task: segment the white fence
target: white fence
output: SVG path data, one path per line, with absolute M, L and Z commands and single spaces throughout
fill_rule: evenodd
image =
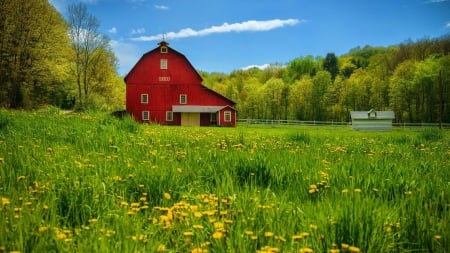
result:
M 351 122 L 324 121 L 310 121 L 288 120 L 279 120 L 257 119 L 237 119 L 237 123 L 240 125 L 271 125 L 275 126 L 280 125 L 280 126 L 285 125 L 300 125 L 323 126 L 334 126 L 332 125 L 340 126 L 344 126 L 346 125 L 351 126 Z M 439 123 L 393 123 L 393 127 L 439 127 Z M 442 128 L 450 128 L 450 123 L 442 123 Z

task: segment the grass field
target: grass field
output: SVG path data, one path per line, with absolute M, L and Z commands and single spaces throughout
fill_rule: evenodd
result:
M 137 124 L 130 119 L 119 120 L 103 114 L 65 114 L 51 108 L 36 112 L 0 111 L 0 252 L 450 252 L 450 131 L 431 128 L 396 128 L 391 132 L 354 132 L 349 126 L 321 127 L 253 127 L 221 128 L 173 127 Z

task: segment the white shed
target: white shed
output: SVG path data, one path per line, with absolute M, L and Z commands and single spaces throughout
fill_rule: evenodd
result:
M 356 130 L 373 131 L 392 131 L 392 121 L 395 117 L 393 111 L 376 111 L 372 109 L 368 111 L 352 111 L 351 113 L 352 125 L 352 129 Z

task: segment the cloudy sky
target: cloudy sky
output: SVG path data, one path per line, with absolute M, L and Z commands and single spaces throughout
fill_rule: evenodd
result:
M 272 63 L 284 64 L 296 58 L 309 55 L 324 56 L 329 52 L 341 55 L 358 46 L 384 46 L 395 45 L 405 41 L 439 37 L 450 33 L 450 0 L 277 0 L 77 0 L 49 0 L 65 17 L 68 5 L 80 1 L 85 3 L 90 13 L 100 21 L 100 32 L 108 35 L 111 40 L 111 45 L 119 61 L 119 74 L 126 75 L 142 55 L 156 47 L 158 42 L 164 38 L 174 49 L 184 54 L 196 69 L 211 72 L 229 72 L 251 66 L 265 66 Z

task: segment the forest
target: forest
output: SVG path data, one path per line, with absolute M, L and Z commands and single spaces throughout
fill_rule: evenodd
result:
M 236 70 L 229 73 L 210 73 L 199 70 L 206 86 L 234 100 L 237 104 L 238 118 L 245 119 L 348 121 L 350 111 L 359 110 L 365 111 L 373 108 L 377 110 L 394 110 L 397 122 L 424 122 L 431 123 L 450 122 L 450 33 L 437 38 L 423 38 L 415 41 L 407 40 L 396 45 L 355 47 L 342 56 L 331 52 L 324 56 L 292 56 L 292 60 L 286 63 L 274 63 L 264 69 L 255 68 Z M 125 84 L 117 72 L 117 60 L 110 46 L 108 37 L 99 31 L 100 21 L 89 13 L 83 3 L 69 5 L 66 21 L 46 0 L 13 0 L 0 2 L 0 107 L 15 109 L 32 109 L 50 105 L 65 109 L 114 111 L 125 109 Z

